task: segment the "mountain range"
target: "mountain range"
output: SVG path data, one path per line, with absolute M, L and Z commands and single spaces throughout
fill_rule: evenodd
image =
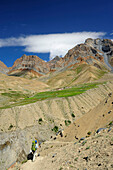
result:
M 57 56 L 53 59 L 48 62 L 46 62 L 35 55 L 30 55 L 28 56 L 24 54 L 24 55 L 15 61 L 12 67 L 8 68 L 1 61 L 0 64 L 0 72 L 5 73 L 10 76 L 30 77 L 40 77 L 49 74 L 49 73 L 58 72 L 58 71 L 70 69 L 76 66 L 84 64 L 89 65 L 91 65 L 100 69 L 104 68 L 102 67 L 109 69 L 107 70 L 112 70 L 113 64 L 113 43 L 112 41 L 108 39 L 104 39 L 102 40 L 98 38 L 99 39 L 94 39 L 88 38 L 90 39 L 86 39 L 85 43 L 76 45 L 74 48 L 70 49 L 64 57 L 61 57 Z

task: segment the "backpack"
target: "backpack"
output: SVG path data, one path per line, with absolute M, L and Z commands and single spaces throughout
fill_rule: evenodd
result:
M 27 155 L 27 160 L 33 160 L 33 156 L 32 152 Z
M 32 143 L 32 148 L 31 149 L 32 151 L 36 151 L 37 149 L 36 148 L 36 144 L 34 140 Z

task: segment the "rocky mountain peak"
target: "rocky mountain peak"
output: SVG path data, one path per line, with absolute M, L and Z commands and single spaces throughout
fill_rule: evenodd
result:
M 15 72 L 16 70 L 16 73 L 24 70 L 24 73 L 26 69 L 28 71 L 26 72 L 33 70 L 32 73 L 38 74 L 38 76 L 41 76 L 48 73 L 52 71 L 57 71 L 61 69 L 66 69 L 72 67 L 75 65 L 83 64 L 83 63 L 91 65 L 96 65 L 97 61 L 104 65 L 106 67 L 113 70 L 112 65 L 113 67 L 113 43 L 112 41 L 108 39 L 104 39 L 102 40 L 98 38 L 96 39 L 89 38 L 85 40 L 85 43 L 79 44 L 74 47 L 68 51 L 68 53 L 63 57 L 56 56 L 55 58 L 48 62 L 46 62 L 35 55 L 31 55 L 27 56 L 25 53 L 23 56 L 16 60 L 8 73 L 10 75 L 15 75 L 14 71 Z
M 59 58 L 61 57 L 57 56 L 50 61 L 59 61 L 61 59 Z

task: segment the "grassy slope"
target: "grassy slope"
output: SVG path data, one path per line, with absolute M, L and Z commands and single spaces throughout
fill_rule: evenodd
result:
M 69 88 L 66 88 L 62 90 L 49 91 L 43 92 L 38 93 L 31 97 L 27 94 L 23 94 L 20 92 L 16 92 L 12 91 L 8 93 L 1 93 L 1 95 L 9 97 L 9 100 L 14 103 L 7 104 L 1 107 L 0 108 L 1 109 L 9 108 L 12 107 L 20 105 L 23 105 L 36 102 L 37 101 L 43 100 L 51 98 L 62 97 L 68 97 L 73 96 L 84 93 L 85 91 L 93 88 L 97 88 L 99 83 L 90 83 L 88 84 L 84 84 L 77 86 Z
M 45 84 L 45 81 L 44 83 L 36 80 L 29 80 L 22 78 L 13 77 L 11 76 L 9 77 L 5 75 L 5 76 L 1 74 L 0 89 L 1 89 L 0 94 L 1 92 L 0 99 L 0 108 L 3 109 L 19 105 L 22 105 L 36 102 L 36 101 L 50 98 L 63 97 L 67 97 L 72 96 L 83 93 L 88 89 L 97 87 L 97 84 L 94 83 L 90 84 L 84 84 L 82 83 L 86 83 L 91 82 L 100 78 L 107 72 L 103 70 L 101 70 L 93 66 L 90 66 L 86 64 L 81 64 L 83 65 L 76 66 L 76 65 L 71 68 L 61 72 L 57 73 L 52 73 L 50 77 L 49 75 L 47 79 L 48 81 L 48 85 Z M 37 94 L 33 96 L 33 93 L 30 91 L 32 90 L 36 92 L 39 91 L 44 91 L 44 88 L 46 92 L 37 93 Z M 49 90 L 49 86 L 51 89 L 55 89 L 57 90 L 51 91 L 47 91 L 47 87 Z M 82 84 L 84 85 L 82 85 L 78 87 L 76 85 L 78 84 Z M 63 90 L 56 89 L 62 87 L 63 87 Z

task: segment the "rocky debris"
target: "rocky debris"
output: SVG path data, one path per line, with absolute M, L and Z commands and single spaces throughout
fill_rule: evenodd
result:
M 57 154 L 58 153 L 54 153 L 52 156 L 53 159 Z
M 81 137 L 79 141 L 81 141 L 85 139 L 85 137 L 82 137 L 82 139 Z
M 87 163 L 89 158 L 88 157 L 88 156 L 82 158 L 86 160 Z
M 99 128 L 96 132 L 97 134 L 101 132 L 102 131 L 104 131 L 108 128 Z
M 58 136 L 63 137 L 63 130 L 65 129 L 59 129 L 57 133 L 56 132 L 56 136 L 60 135 Z

